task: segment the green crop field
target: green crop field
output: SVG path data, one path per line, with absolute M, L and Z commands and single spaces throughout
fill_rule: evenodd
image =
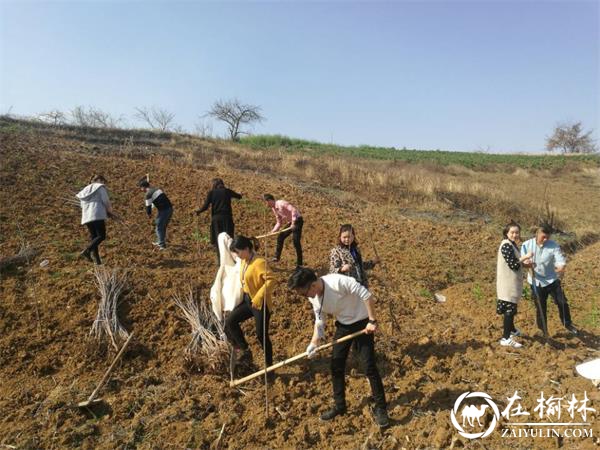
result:
M 553 155 L 549 154 L 535 155 L 507 154 L 494 154 L 479 152 L 461 152 L 437 150 L 426 150 L 400 149 L 385 147 L 376 147 L 364 145 L 358 146 L 342 146 L 292 138 L 280 135 L 256 135 L 242 138 L 240 143 L 254 149 L 280 149 L 287 152 L 298 152 L 313 156 L 326 155 L 333 155 L 386 160 L 395 160 L 413 163 L 428 163 L 444 165 L 459 165 L 471 168 L 483 168 L 501 165 L 514 166 L 529 169 L 558 169 L 582 164 L 596 166 L 600 166 L 600 155 Z

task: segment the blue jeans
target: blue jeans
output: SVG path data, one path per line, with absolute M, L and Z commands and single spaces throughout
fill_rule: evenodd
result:
M 173 208 L 169 208 L 164 210 L 159 210 L 157 217 L 155 221 L 156 227 L 156 232 L 158 240 L 158 244 L 162 247 L 166 247 L 166 232 L 167 226 L 171 218 L 173 212 Z

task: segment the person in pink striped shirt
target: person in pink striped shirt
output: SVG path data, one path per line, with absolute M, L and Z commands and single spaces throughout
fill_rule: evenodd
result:
M 274 196 L 270 194 L 264 194 L 263 199 L 268 207 L 272 209 L 277 221 L 271 233 L 279 231 L 283 225 L 290 224 L 290 229 L 279 234 L 278 236 L 275 256 L 271 261 L 278 262 L 281 256 L 284 242 L 287 237 L 292 233 L 293 239 L 293 244 L 296 251 L 297 260 L 296 264 L 298 268 L 303 265 L 303 256 L 301 242 L 303 223 L 303 219 L 298 209 L 287 201 L 283 200 L 275 200 Z

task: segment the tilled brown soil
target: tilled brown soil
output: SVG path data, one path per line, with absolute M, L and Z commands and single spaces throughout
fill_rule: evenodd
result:
M 600 398 L 589 381 L 575 375 L 575 364 L 598 356 L 600 242 L 573 254 L 564 283 L 575 321 L 584 330 L 580 338 L 571 337 L 562 330 L 553 304 L 549 308 L 551 339 L 546 345 L 534 326 L 534 310 L 529 300 L 523 300 L 516 321 L 525 334 L 523 350 L 500 348 L 501 320 L 495 313 L 495 257 L 500 233 L 498 228 L 473 219 L 438 222 L 403 217 L 381 205 L 390 205 L 389 193 L 366 204 L 347 204 L 317 187 L 252 173 L 177 164 L 162 156 L 139 160 L 102 153 L 103 148 L 57 136 L 10 133 L 1 135 L 1 226 L 0 257 L 16 254 L 22 239 L 43 251 L 33 264 L 2 274 L 0 320 L 0 447 L 29 449 L 76 448 L 96 449 L 229 448 L 557 448 L 596 448 L 600 429 L 594 413 L 587 414 L 593 438 L 502 438 L 500 428 L 481 441 L 461 438 L 450 422 L 450 413 L 457 398 L 466 391 L 488 392 L 502 410 L 516 389 L 523 398 L 523 407 L 533 412 L 538 394 L 581 397 L 586 390 L 592 407 L 600 410 Z M 381 325 L 376 344 L 392 421 L 390 428 L 380 431 L 369 414 L 369 389 L 359 364 L 350 357 L 347 392 L 349 413 L 327 424 L 317 418 L 331 402 L 328 354 L 281 368 L 268 391 L 268 412 L 263 381 L 251 381 L 239 390 L 228 388 L 229 373 L 208 374 L 188 369 L 182 356 L 191 332 L 172 301 L 173 294 L 184 294 L 189 284 L 200 291 L 205 302 L 217 268 L 213 250 L 197 236 L 207 236 L 208 216 L 198 219 L 190 213 L 203 200 L 208 181 L 217 174 L 232 188 L 244 194 L 245 199 L 233 205 L 238 232 L 254 236 L 269 230 L 274 220 L 257 199 L 265 191 L 299 205 L 305 219 L 304 246 L 307 264 L 323 272 L 340 223 L 354 222 L 365 257 L 373 256 L 370 235 L 385 264 L 374 269 L 371 281 Z M 79 223 L 80 212 L 62 201 L 85 185 L 92 171 L 106 175 L 114 208 L 126 222 L 108 222 L 108 239 L 100 248 L 106 265 L 128 270 L 129 287 L 124 295 L 120 312 L 123 325 L 136 336 L 100 395 L 106 404 L 93 417 L 74 406 L 88 396 L 116 353 L 88 338 L 99 298 L 90 266 L 76 258 L 88 237 Z M 274 267 L 278 283 L 271 329 L 276 361 L 304 351 L 312 331 L 312 314 L 307 300 L 293 295 L 284 287 L 294 263 L 293 248 L 288 241 L 281 263 Z M 165 189 L 176 208 L 169 230 L 170 249 L 162 253 L 152 249 L 153 230 L 143 211 L 142 193 L 134 187 L 138 178 L 149 171 L 152 180 Z M 245 327 L 258 367 L 263 357 L 249 322 Z M 431 298 L 434 290 L 445 294 L 447 302 L 439 305 Z M 50 262 L 44 269 L 38 263 L 45 258 Z M 483 418 L 488 425 L 492 417 L 488 412 Z

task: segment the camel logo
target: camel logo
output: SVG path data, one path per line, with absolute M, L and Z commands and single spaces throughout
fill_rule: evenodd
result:
M 493 432 L 500 417 L 499 409 L 488 394 L 481 392 L 472 392 L 474 393 L 465 392 L 457 399 L 451 412 L 451 420 L 454 427 L 458 430 L 460 435 L 468 439 L 485 438 Z M 475 433 L 469 433 L 465 431 L 465 420 L 472 429 L 476 426 L 475 421 L 480 428 L 484 425 L 480 421 L 489 406 L 493 412 L 493 418 L 487 430 Z M 458 422 L 457 417 L 462 401 L 469 398 L 481 398 L 488 404 L 483 404 L 478 406 L 471 404 L 465 405 L 460 412 L 462 419 L 462 425 Z

